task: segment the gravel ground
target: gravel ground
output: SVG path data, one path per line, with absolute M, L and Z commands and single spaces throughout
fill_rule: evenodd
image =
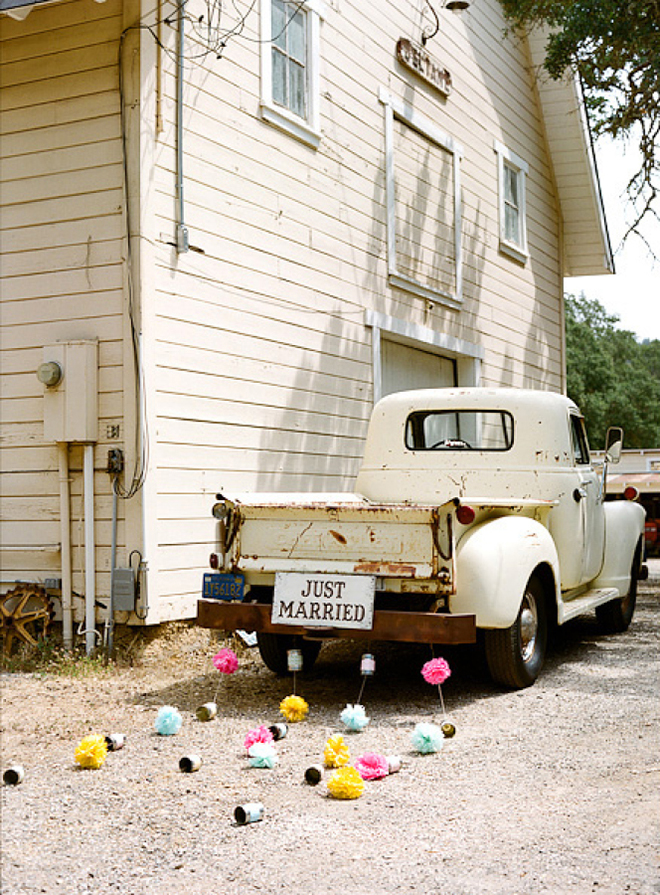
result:
M 372 722 L 361 734 L 344 734 L 353 759 L 368 750 L 403 757 L 401 772 L 368 784 L 358 801 L 340 801 L 328 797 L 325 782 L 314 788 L 303 783 L 304 768 L 319 763 L 327 736 L 342 729 L 338 712 L 359 694 L 360 644 L 340 643 L 324 647 L 313 673 L 298 677 L 297 690 L 311 705 L 308 720 L 291 726 L 277 746 L 279 761 L 274 770 L 248 768 L 243 747 L 245 732 L 258 724 L 279 721 L 279 701 L 292 691 L 292 680 L 271 675 L 252 650 L 243 654 L 236 675 L 220 677 L 210 663 L 218 644 L 211 632 L 181 627 L 145 646 L 135 666 L 82 677 L 3 674 L 3 769 L 15 760 L 26 768 L 22 784 L 2 787 L 2 893 L 13 893 L 180 893 L 348 893 L 352 895 L 413 892 L 422 895 L 612 895 L 660 893 L 658 857 L 660 759 L 658 686 L 660 561 L 651 562 L 651 580 L 643 585 L 631 631 L 615 637 L 601 637 L 592 618 L 580 618 L 561 630 L 541 679 L 525 692 L 503 692 L 493 687 L 474 648 L 444 653 L 454 672 L 443 688 L 446 708 L 458 731 L 437 754 L 422 756 L 411 750 L 410 735 L 417 722 L 441 720 L 437 690 L 424 682 L 418 670 L 429 657 L 428 648 L 376 644 L 377 675 L 367 681 L 363 701 Z M 87 734 L 125 732 L 128 742 L 96 771 L 78 769 L 73 758 L 76 745 Z M 177 705 L 185 720 L 179 734 L 165 738 L 154 733 L 155 714 L 162 704 Z M 266 806 L 263 822 L 238 827 L 232 819 L 235 806 L 256 800 Z M 195 707 L 217 696 L 220 716 L 207 724 L 195 720 Z M 180 773 L 179 758 L 193 752 L 204 757 L 199 772 Z

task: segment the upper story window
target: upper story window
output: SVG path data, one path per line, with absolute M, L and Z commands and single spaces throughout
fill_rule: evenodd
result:
M 499 250 L 524 264 L 528 257 L 526 225 L 526 176 L 529 168 L 525 161 L 497 141 L 494 146 L 497 155 L 498 167 L 499 201 Z
M 304 2 L 289 0 L 261 0 L 261 114 L 263 119 L 315 148 L 320 144 L 319 116 L 319 60 L 320 0 L 308 0 Z

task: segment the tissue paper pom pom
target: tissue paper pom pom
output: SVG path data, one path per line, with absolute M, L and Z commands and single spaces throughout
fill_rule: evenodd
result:
M 389 774 L 389 767 L 388 762 L 385 756 L 372 752 L 368 752 L 359 757 L 353 764 L 363 780 L 373 780 L 382 778 Z
M 277 757 L 275 749 L 273 745 L 265 742 L 256 742 L 249 747 L 248 752 L 249 760 L 249 766 L 257 768 L 266 768 L 270 769 L 274 768 L 277 762 Z
M 161 735 L 172 735 L 178 733 L 182 725 L 182 718 L 177 709 L 171 706 L 164 706 L 159 709 L 155 722 L 155 728 L 157 733 Z
M 304 720 L 308 712 L 309 708 L 304 699 L 295 695 L 290 695 L 280 702 L 280 712 L 286 720 L 293 723 Z
M 435 725 L 427 723 L 418 723 L 411 736 L 412 746 L 420 753 L 427 754 L 439 751 L 442 746 L 444 737 L 441 729 Z
M 327 768 L 338 768 L 347 765 L 350 759 L 348 747 L 347 747 L 341 734 L 335 734 L 328 739 L 324 749 L 324 761 Z
M 441 685 L 451 674 L 450 667 L 444 658 L 434 658 L 423 665 L 421 672 L 426 682 L 435 685 Z
M 352 767 L 345 767 L 334 771 L 327 784 L 328 791 L 333 798 L 342 799 L 355 799 L 362 795 L 364 788 L 364 782 L 356 769 Z
M 361 731 L 366 727 L 370 720 L 366 715 L 364 707 L 358 704 L 347 704 L 345 708 L 340 715 L 340 719 L 349 730 L 356 731 Z
M 272 743 L 274 739 L 272 732 L 264 725 L 261 726 L 248 732 L 244 741 L 244 748 L 249 752 L 250 747 L 256 743 Z
M 97 769 L 103 765 L 107 755 L 107 744 L 104 736 L 98 735 L 91 735 L 82 739 L 75 751 L 75 760 L 82 768 Z
M 232 674 L 238 669 L 238 660 L 234 652 L 228 648 L 223 648 L 213 657 L 213 663 L 216 669 L 221 672 L 227 674 Z

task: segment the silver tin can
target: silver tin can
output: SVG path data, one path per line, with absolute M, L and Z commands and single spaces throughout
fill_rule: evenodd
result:
M 287 667 L 290 672 L 302 671 L 303 666 L 303 655 L 301 649 L 291 649 L 287 651 Z
M 320 765 L 314 765 L 307 768 L 304 775 L 304 779 L 307 784 L 311 786 L 316 786 L 321 780 L 323 776 L 323 767 Z
M 388 767 L 388 773 L 391 774 L 399 772 L 401 768 L 402 764 L 402 760 L 400 756 L 394 755 L 392 756 L 387 756 L 386 759 Z
M 200 769 L 202 762 L 201 756 L 193 754 L 194 755 L 183 756 L 179 761 L 179 767 L 182 772 L 187 773 L 191 773 Z
M 367 676 L 371 676 L 375 674 L 376 663 L 374 654 L 366 653 L 362 655 L 360 669 L 362 675 Z
M 285 723 L 275 723 L 268 728 L 273 737 L 275 741 L 282 739 L 287 735 L 288 729 L 288 725 Z
M 215 718 L 217 714 L 217 704 L 214 702 L 210 702 L 199 706 L 196 710 L 196 716 L 198 720 L 204 722 L 209 721 Z
M 235 808 L 234 817 L 237 824 L 242 825 L 257 822 L 262 820 L 264 816 L 264 807 L 262 803 L 246 803 Z
M 23 781 L 25 772 L 23 767 L 19 765 L 12 765 L 5 770 L 3 774 L 3 783 L 10 785 L 18 785 Z
M 105 740 L 108 751 L 115 752 L 113 751 L 118 751 L 124 747 L 126 740 L 125 734 L 120 733 L 113 733 L 105 737 Z

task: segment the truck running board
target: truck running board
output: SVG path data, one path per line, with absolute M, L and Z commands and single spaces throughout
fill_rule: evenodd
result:
M 375 610 L 372 629 L 320 628 L 271 624 L 271 606 L 267 604 L 199 600 L 198 605 L 197 624 L 203 627 L 221 630 L 245 630 L 287 635 L 304 635 L 316 639 L 330 639 L 339 637 L 358 640 L 372 640 L 429 643 L 464 644 L 476 642 L 476 616 L 471 614 L 454 615 L 418 612 L 402 612 L 387 610 Z
M 594 588 L 583 593 L 578 597 L 574 598 L 561 604 L 559 608 L 558 621 L 560 625 L 576 617 L 596 608 L 596 607 L 619 597 L 619 591 L 615 588 Z

